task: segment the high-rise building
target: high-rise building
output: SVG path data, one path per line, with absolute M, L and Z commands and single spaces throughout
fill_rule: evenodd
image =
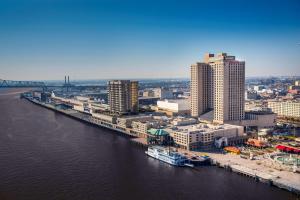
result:
M 197 117 L 212 108 L 212 94 L 212 87 L 210 78 L 211 78 L 210 74 L 211 70 L 209 65 L 205 63 L 196 63 L 191 66 L 191 82 L 190 86 L 191 100 L 191 114 L 193 117 Z
M 244 119 L 244 100 L 245 96 L 244 92 L 245 78 L 245 61 L 237 61 L 234 56 L 230 56 L 225 53 L 221 53 L 217 55 L 211 54 L 205 54 L 204 63 L 197 63 L 191 66 L 191 112 L 192 116 L 197 117 L 212 109 L 214 110 L 214 114 L 213 118 L 215 122 L 223 123 L 227 121 L 238 121 Z
M 121 115 L 131 113 L 137 113 L 139 108 L 138 103 L 138 82 L 136 81 L 124 80 L 113 80 L 108 82 L 108 102 L 110 106 L 110 111 L 112 114 L 116 114 Z
M 131 81 L 130 84 L 130 96 L 131 108 L 131 112 L 134 113 L 138 113 L 139 108 L 138 97 L 139 95 L 138 94 L 139 90 L 138 81 Z

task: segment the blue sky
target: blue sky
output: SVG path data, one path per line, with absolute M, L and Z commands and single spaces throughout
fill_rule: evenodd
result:
M 49 80 L 62 79 L 66 73 L 74 79 L 144 78 L 164 78 L 189 77 L 189 65 L 202 59 L 204 52 L 227 52 L 246 62 L 246 76 L 287 75 L 300 75 L 300 0 L 272 1 L 263 0 L 241 1 L 228 0 L 202 1 L 162 1 L 126 1 L 52 0 L 26 0 L 22 1 L 12 0 L 6 1 L 0 0 L 0 79 L 31 80 Z

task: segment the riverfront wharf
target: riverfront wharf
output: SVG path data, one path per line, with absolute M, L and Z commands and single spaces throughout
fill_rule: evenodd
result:
M 268 167 L 260 162 L 244 159 L 237 155 L 217 153 L 207 152 L 189 151 L 181 149 L 178 149 L 179 152 L 188 155 L 196 155 L 200 156 L 205 155 L 209 156 L 211 158 L 212 164 L 223 168 L 239 174 L 254 178 L 257 182 L 258 181 L 265 183 L 287 190 L 296 194 L 300 196 L 300 174 L 285 171 L 281 171 Z M 144 138 L 140 138 L 136 135 L 124 130 L 119 129 L 115 127 L 110 123 L 102 121 L 86 113 L 82 113 L 71 109 L 66 109 L 66 110 L 57 108 L 53 105 L 43 103 L 33 99 L 26 98 L 28 101 L 40 106 L 54 111 L 60 113 L 77 120 L 93 125 L 115 131 L 117 133 L 129 137 L 132 142 L 141 146 L 144 147 L 148 146 Z M 269 162 L 267 160 L 263 162 Z
M 213 152 L 203 152 L 189 151 L 178 149 L 182 153 L 194 155 L 206 155 L 210 157 L 212 164 L 230 171 L 249 177 L 253 178 L 257 181 L 261 182 L 287 190 L 296 194 L 300 195 L 300 173 L 295 173 L 288 171 L 282 170 L 278 170 L 271 167 L 272 160 L 269 159 L 257 160 L 244 159 L 237 155 L 228 153 L 226 154 L 219 152 L 211 153 Z

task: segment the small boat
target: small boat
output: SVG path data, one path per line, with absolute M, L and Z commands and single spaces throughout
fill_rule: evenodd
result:
M 193 164 L 195 166 L 203 165 L 207 165 L 210 164 L 210 157 L 208 156 L 199 156 L 193 155 L 192 157 L 188 158 L 190 164 Z

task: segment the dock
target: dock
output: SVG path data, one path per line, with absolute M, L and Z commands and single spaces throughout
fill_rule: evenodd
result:
M 223 155 L 208 153 L 212 160 L 213 164 L 217 166 L 239 174 L 245 176 L 255 179 L 257 181 L 269 184 L 270 185 L 275 186 L 279 188 L 287 190 L 300 196 L 300 174 L 287 171 L 282 171 L 271 168 L 265 165 L 261 161 L 249 160 L 243 159 L 236 155 L 231 155 L 229 154 Z M 269 163 L 269 160 L 264 161 Z
M 39 102 L 39 101 L 27 98 L 24 99 L 26 99 L 30 102 L 31 102 L 37 105 L 62 114 L 74 119 L 88 124 L 107 129 L 111 130 L 121 135 L 126 136 L 131 138 L 135 138 L 137 140 L 132 140 L 136 143 L 138 143 L 145 146 L 145 141 L 141 140 L 139 140 L 135 134 L 128 132 L 125 130 L 119 129 L 115 127 L 111 124 L 100 122 L 102 121 L 97 120 L 93 117 L 91 115 L 70 109 L 65 109 L 67 110 L 61 109 L 59 109 L 52 105 Z

